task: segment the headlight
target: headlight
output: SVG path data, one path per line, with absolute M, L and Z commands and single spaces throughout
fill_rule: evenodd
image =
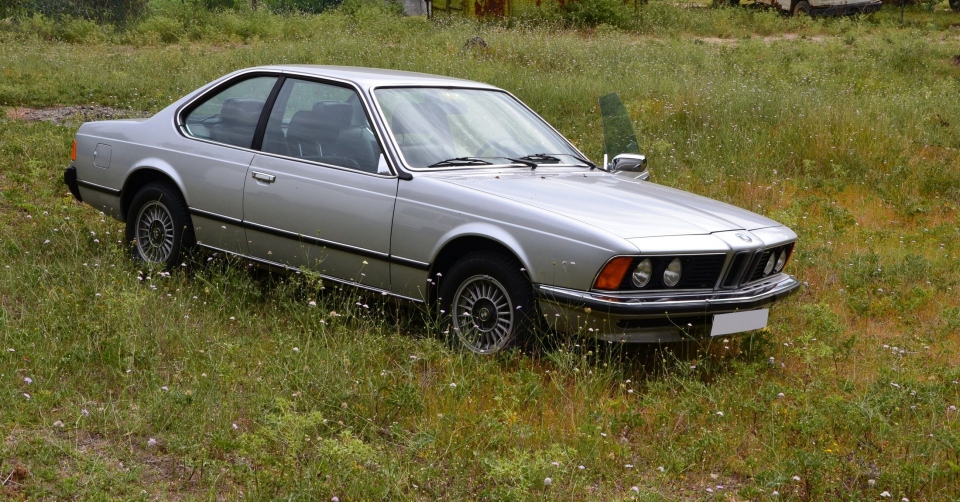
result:
M 771 253 L 770 256 L 765 265 L 763 273 L 765 276 L 770 274 L 770 273 L 774 268 L 776 261 L 776 255 L 773 253 Z
M 775 265 L 774 270 L 780 272 L 784 267 L 786 260 L 786 251 L 785 249 L 780 252 Z
M 644 259 L 637 265 L 632 273 L 631 281 L 634 286 L 638 288 L 642 288 L 648 284 L 652 276 L 652 263 L 650 259 Z
M 664 284 L 668 287 L 676 286 L 681 278 L 682 268 L 681 262 L 679 258 L 674 258 L 667 267 L 664 272 L 663 279 Z

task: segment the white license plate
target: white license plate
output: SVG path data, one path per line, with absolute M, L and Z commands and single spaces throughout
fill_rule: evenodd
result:
M 718 336 L 754 330 L 761 329 L 767 326 L 769 310 L 767 309 L 756 310 L 714 315 L 711 336 Z

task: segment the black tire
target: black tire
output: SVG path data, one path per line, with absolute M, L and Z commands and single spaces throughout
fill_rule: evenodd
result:
M 951 9 L 955 12 L 960 12 L 960 0 L 949 0 L 949 5 Z
M 809 17 L 811 14 L 811 6 L 807 1 L 803 0 L 796 3 L 792 11 L 792 15 L 796 17 L 804 15 Z
M 532 285 L 521 269 L 519 262 L 512 256 L 502 253 L 479 252 L 469 254 L 454 264 L 441 280 L 438 302 L 446 317 L 445 325 L 449 340 L 464 349 L 482 355 L 494 354 L 529 340 L 537 322 L 537 308 Z
M 179 190 L 167 183 L 155 182 L 142 187 L 135 195 L 128 210 L 126 226 L 126 238 L 134 259 L 145 262 L 163 264 L 166 268 L 171 269 L 177 266 L 185 252 L 193 248 L 196 243 L 192 222 L 185 202 Z

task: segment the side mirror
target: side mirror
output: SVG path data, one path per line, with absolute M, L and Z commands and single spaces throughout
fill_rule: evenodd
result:
M 622 173 L 637 179 L 648 180 L 650 175 L 646 168 L 646 159 L 644 155 L 625 153 L 621 153 L 613 158 L 606 167 L 609 172 L 616 173 Z

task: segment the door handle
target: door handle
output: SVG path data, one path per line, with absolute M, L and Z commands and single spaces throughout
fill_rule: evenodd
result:
M 276 178 L 274 175 L 267 174 L 254 171 L 252 174 L 252 178 L 267 183 L 273 183 Z

